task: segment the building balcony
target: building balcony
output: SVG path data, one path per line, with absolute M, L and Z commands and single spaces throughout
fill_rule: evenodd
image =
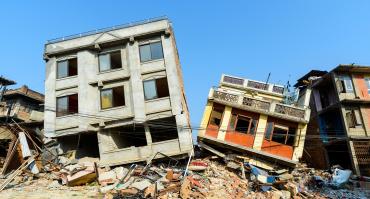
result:
M 263 99 L 259 99 L 254 97 L 245 96 L 243 93 L 235 91 L 228 90 L 220 88 L 212 88 L 209 94 L 208 99 L 216 102 L 222 104 L 253 112 L 264 114 L 284 119 L 291 121 L 304 123 L 308 123 L 310 114 L 310 108 L 304 108 L 293 105 L 289 105 L 281 103 L 274 101 L 268 101 Z
M 252 80 L 235 77 L 223 74 L 220 81 L 220 84 L 224 86 L 233 87 L 239 89 L 247 90 L 251 90 L 260 92 L 273 95 L 282 97 L 284 93 L 284 86 L 280 85 L 271 84 L 263 82 Z

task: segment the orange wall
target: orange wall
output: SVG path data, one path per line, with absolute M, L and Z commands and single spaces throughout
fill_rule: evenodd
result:
M 368 99 L 370 98 L 368 93 L 368 89 L 363 75 L 353 75 L 354 85 L 355 83 L 356 87 L 358 90 L 359 97 L 362 99 Z

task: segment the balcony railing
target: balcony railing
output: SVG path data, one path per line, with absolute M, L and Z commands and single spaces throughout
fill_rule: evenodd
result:
M 213 96 L 214 98 L 219 99 L 223 101 L 237 103 L 238 101 L 238 95 L 232 94 L 225 92 L 218 91 L 214 91 Z
M 243 105 L 253 108 L 259 109 L 261 110 L 268 111 L 270 107 L 270 102 L 263 101 L 251 98 L 245 97 L 243 99 Z
M 268 101 L 251 97 L 244 96 L 244 94 L 238 94 L 230 93 L 226 90 L 222 90 L 212 89 L 212 92 L 210 96 L 219 101 L 224 102 L 235 104 L 235 105 L 252 111 L 254 110 L 258 112 L 262 111 L 269 114 L 283 116 L 290 116 L 286 119 L 294 118 L 307 121 L 309 119 L 306 117 L 309 110 L 302 108 L 284 104 L 273 101 Z
M 266 92 L 266 91 L 269 92 L 282 95 L 284 93 L 284 89 L 286 89 L 282 86 L 271 84 L 260 82 L 252 80 L 244 79 L 230 76 L 224 75 L 222 79 L 222 81 L 223 83 L 232 84 L 240 87 L 241 86 L 245 88 L 250 88 L 260 90 Z
M 250 80 L 249 80 L 247 84 L 248 87 L 259 89 L 264 90 L 268 90 L 268 84 L 263 83 Z
M 283 114 L 291 116 L 300 118 L 304 118 L 305 116 L 305 110 L 300 109 L 288 106 L 281 104 L 276 104 L 275 111 L 277 113 Z
M 223 81 L 229 83 L 243 86 L 244 82 L 244 79 L 237 78 L 228 76 L 224 76 L 223 79 Z
M 284 92 L 284 87 L 274 85 L 272 91 L 272 92 L 277 93 L 283 94 Z

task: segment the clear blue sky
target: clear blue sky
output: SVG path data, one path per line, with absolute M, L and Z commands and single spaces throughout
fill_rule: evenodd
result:
M 17 81 L 19 86 L 25 84 L 40 92 L 44 91 L 45 64 L 42 57 L 45 41 L 49 39 L 158 16 L 167 15 L 173 23 L 183 71 L 187 98 L 190 108 L 192 124 L 199 125 L 209 88 L 217 84 L 222 73 L 230 74 L 264 81 L 270 71 L 272 82 L 285 84 L 287 80 L 294 81 L 299 77 L 312 69 L 329 70 L 339 64 L 352 63 L 370 65 L 370 1 L 306 0 L 278 1 L 274 0 L 216 1 L 176 1 L 172 0 L 164 1 L 80 1 L 11 1 L 0 3 L 0 43 L 2 47 L 0 55 L 0 74 Z

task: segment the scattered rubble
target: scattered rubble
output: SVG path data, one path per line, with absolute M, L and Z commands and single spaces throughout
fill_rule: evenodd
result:
M 43 149 L 40 155 L 34 153 L 22 164 L 22 168 L 28 168 L 14 171 L 0 179 L 0 185 L 6 189 L 1 192 L 7 198 L 13 198 L 15 193 L 18 197 L 21 191 L 43 194 L 45 193 L 58 194 L 62 192 L 81 192 L 92 197 L 109 198 L 158 198 L 162 199 L 173 198 L 189 199 L 194 198 L 270 198 L 278 199 L 301 198 L 366 198 L 370 196 L 370 178 L 351 175 L 351 171 L 336 167 L 331 170 L 325 171 L 312 169 L 303 164 L 298 165 L 294 170 L 279 168 L 267 170 L 256 166 L 244 161 L 236 155 L 216 156 L 179 161 L 164 155 L 163 159 L 154 162 L 152 157 L 147 164 L 136 164 L 119 166 L 112 168 L 98 168 L 98 159 L 86 157 L 78 160 L 74 159 L 73 152 L 51 157 L 43 164 L 38 164 L 39 159 L 43 157 L 42 152 L 52 154 L 54 153 Z M 40 172 L 36 173 L 31 172 L 32 168 L 29 164 L 35 162 Z M 66 193 L 62 198 L 74 197 Z M 76 198 L 84 198 L 83 195 L 75 194 Z

